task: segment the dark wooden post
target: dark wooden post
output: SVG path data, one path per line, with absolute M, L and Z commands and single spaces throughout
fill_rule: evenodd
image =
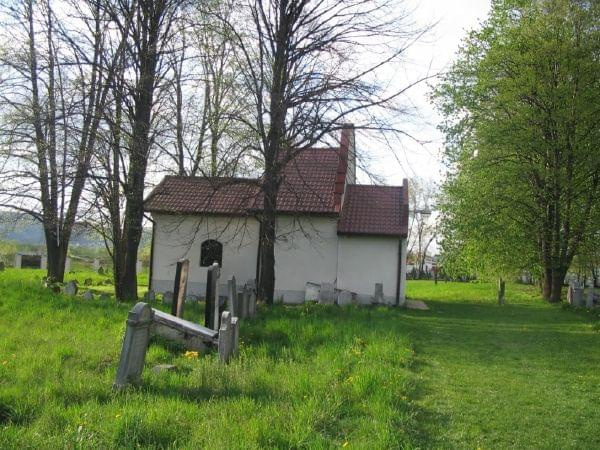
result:
M 187 288 L 187 282 L 189 267 L 189 260 L 185 259 L 177 262 L 174 289 L 174 297 L 171 306 L 171 314 L 182 319 Z
M 498 287 L 498 301 L 499 305 L 504 305 L 505 303 L 505 281 L 501 278 L 499 278 Z

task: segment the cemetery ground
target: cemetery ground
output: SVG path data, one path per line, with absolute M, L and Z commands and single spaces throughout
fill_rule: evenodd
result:
M 494 284 L 409 281 L 408 296 L 427 301 L 430 311 L 395 310 L 383 307 L 327 307 L 316 305 L 262 307 L 255 320 L 242 322 L 240 355 L 228 365 L 219 364 L 217 354 L 196 355 L 160 342 L 150 346 L 141 386 L 118 392 L 112 389 L 127 315 L 132 305 L 97 299 L 90 301 L 53 294 L 41 287 L 42 271 L 9 269 L 0 274 L 0 448 L 102 447 L 275 448 L 436 448 L 599 448 L 598 418 L 600 399 L 600 314 L 543 303 L 532 286 L 507 285 L 507 306 L 496 305 Z M 202 306 L 186 304 L 185 319 L 202 321 Z M 156 364 L 175 364 L 174 371 L 153 372 Z M 76 274 L 80 282 L 88 275 Z

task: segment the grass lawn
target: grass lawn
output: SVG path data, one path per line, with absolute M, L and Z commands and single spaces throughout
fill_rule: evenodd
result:
M 508 285 L 506 307 L 495 305 L 493 284 L 409 282 L 408 296 L 425 300 L 431 311 L 411 311 L 383 308 L 342 308 L 313 305 L 261 308 L 257 320 L 241 323 L 241 355 L 226 367 L 218 363 L 215 353 L 187 358 L 183 349 L 172 346 L 151 345 L 141 386 L 117 394 L 112 389 L 129 304 L 73 299 L 49 293 L 40 287 L 41 272 L 8 270 L 0 274 L 0 448 L 104 447 L 270 448 L 435 448 L 599 448 L 600 434 L 596 416 L 600 406 L 600 338 L 597 314 L 544 304 L 531 287 Z M 150 368 L 159 363 L 176 363 L 178 371 L 155 373 Z M 187 308 L 185 317 L 193 321 L 203 317 L 201 307 Z M 88 276 L 76 274 L 80 282 Z

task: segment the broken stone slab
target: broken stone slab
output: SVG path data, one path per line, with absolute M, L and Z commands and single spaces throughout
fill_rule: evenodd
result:
M 175 371 L 177 368 L 177 366 L 172 364 L 158 364 L 153 367 L 152 370 L 155 373 L 166 372 Z
M 319 296 L 319 303 L 322 304 L 330 305 L 334 304 L 335 298 L 335 289 L 332 283 L 323 282 L 320 287 Z
M 338 295 L 337 300 L 337 304 L 340 306 L 344 306 L 349 305 L 353 303 L 355 295 L 354 296 L 352 292 L 346 290 L 342 290 Z
M 94 299 L 94 297 L 93 293 L 89 290 L 86 290 L 82 295 L 83 300 L 89 301 Z
M 70 281 L 65 284 L 64 288 L 64 292 L 65 294 L 70 296 L 74 296 L 77 294 L 78 290 L 77 283 L 73 281 Z
M 163 293 L 162 303 L 166 305 L 171 305 L 173 301 L 173 296 L 174 296 L 173 292 L 169 291 Z

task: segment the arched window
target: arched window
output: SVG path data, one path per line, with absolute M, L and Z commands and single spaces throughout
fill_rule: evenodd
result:
M 210 239 L 205 241 L 201 243 L 201 249 L 200 266 L 205 267 L 211 266 L 215 261 L 218 262 L 219 266 L 222 266 L 222 257 L 223 245 L 219 242 L 215 240 Z

